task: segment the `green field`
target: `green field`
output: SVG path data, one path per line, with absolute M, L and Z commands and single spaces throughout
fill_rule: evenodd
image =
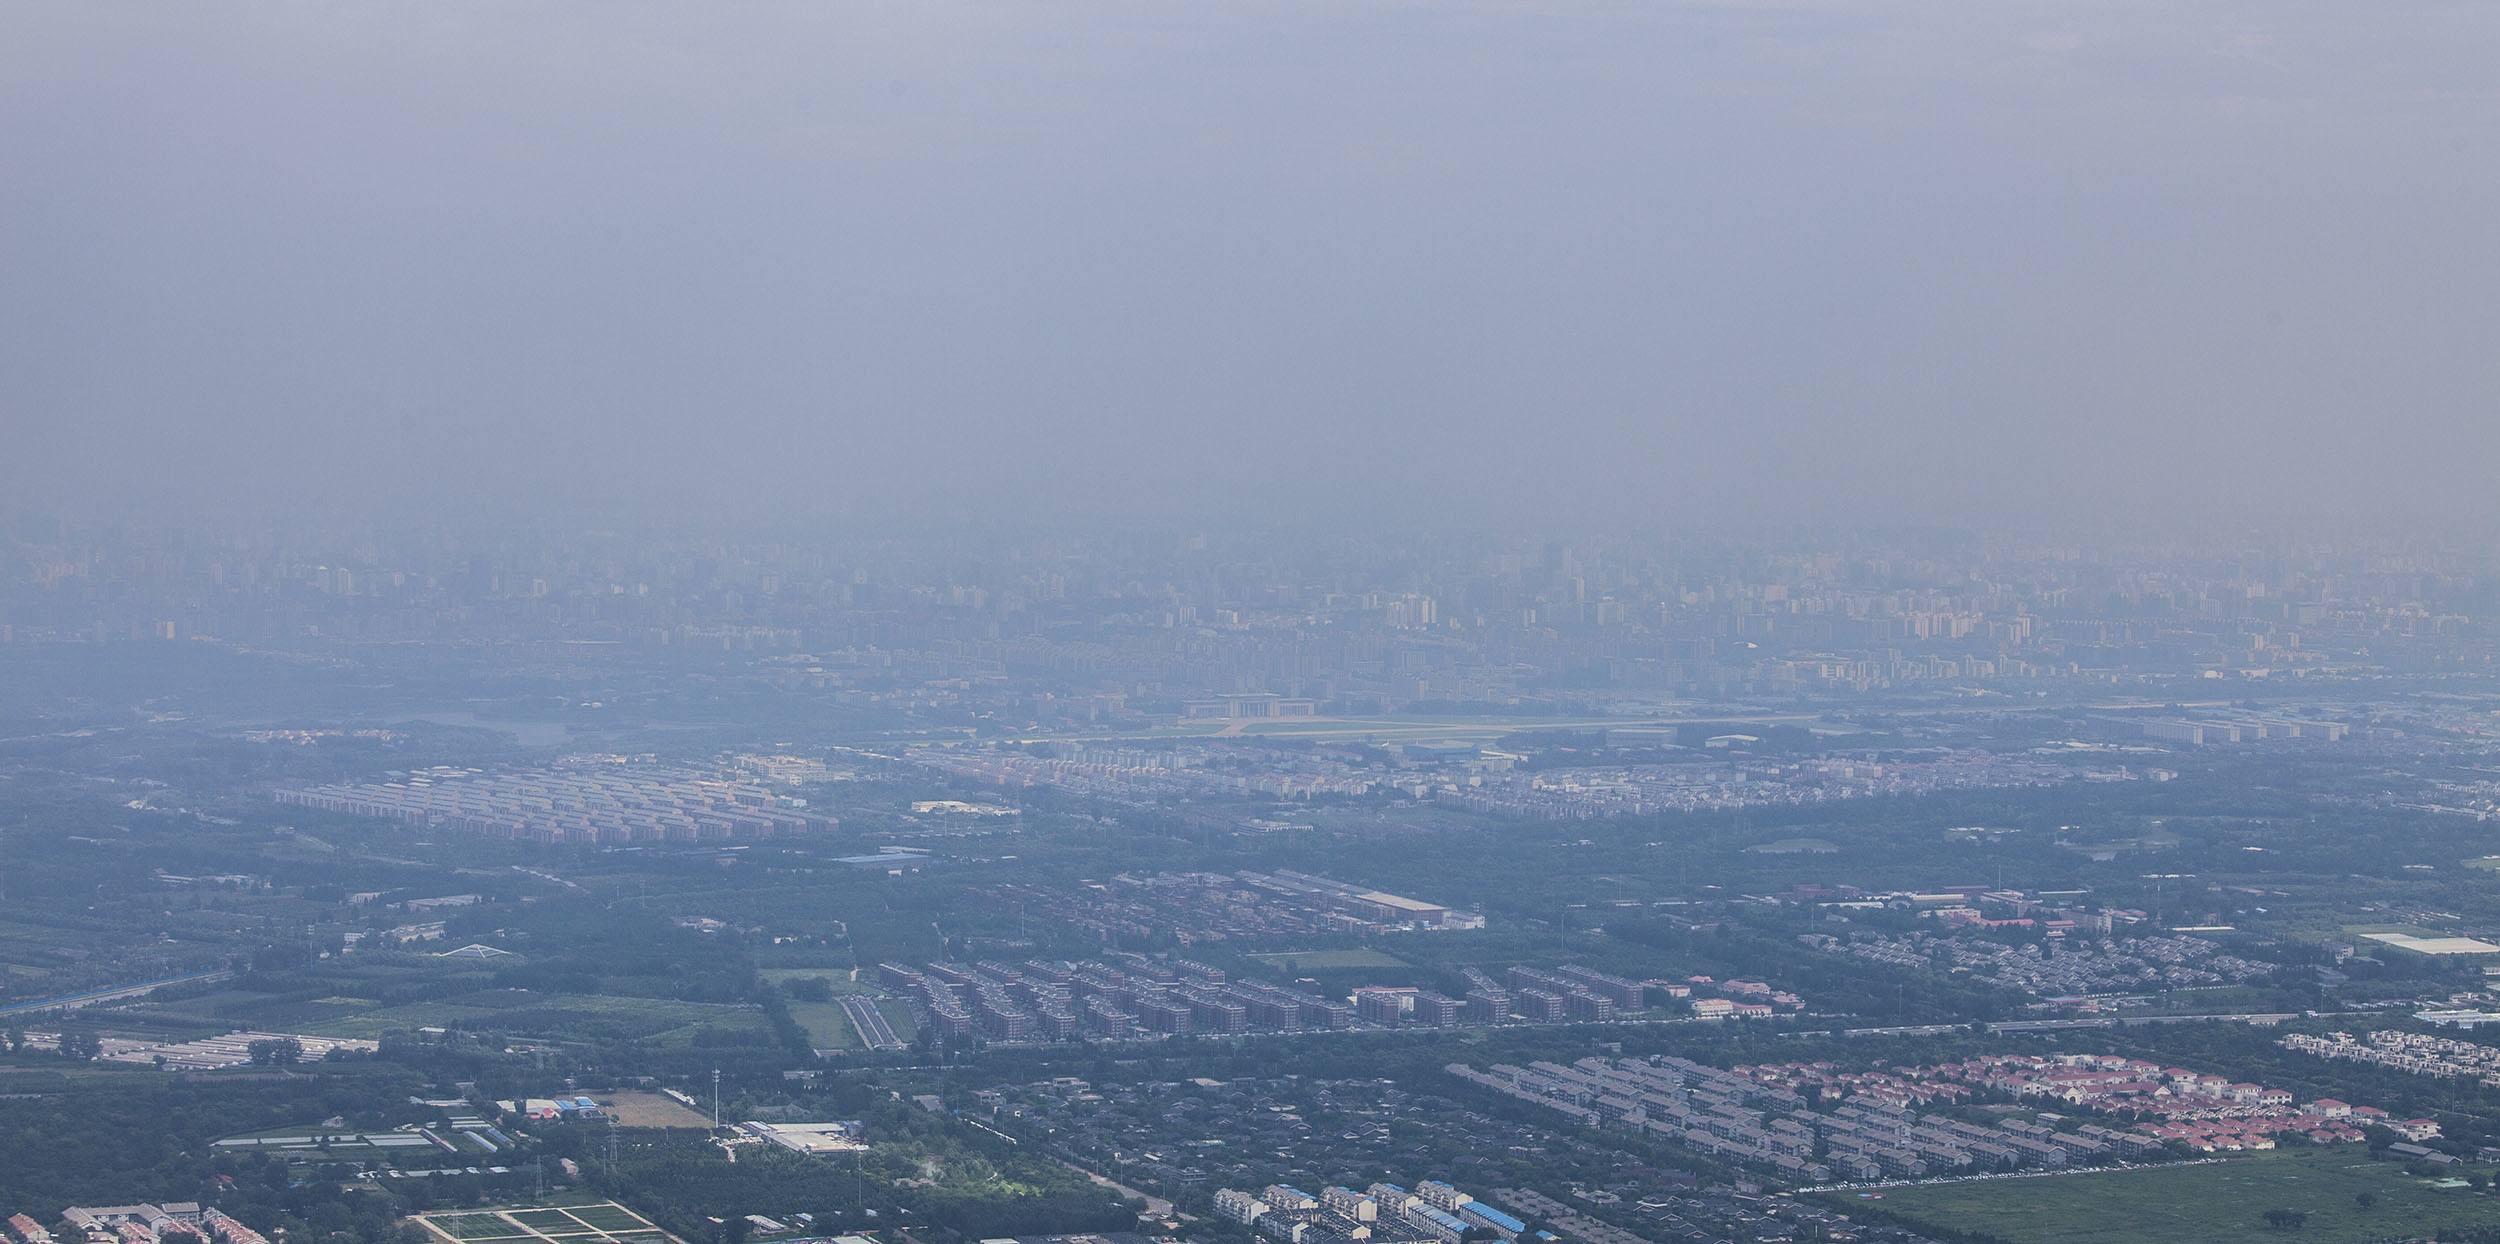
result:
M 612 1204 L 599 1204 L 589 1206 L 577 1207 L 569 1211 L 573 1217 L 590 1227 L 604 1231 L 633 1231 L 648 1230 L 651 1225 L 635 1215 Z
M 1382 951 L 1365 948 L 1325 949 L 1256 954 L 1249 957 L 1281 969 L 1289 965 L 1296 971 L 1327 971 L 1378 968 L 1401 968 L 1411 966 L 1407 961 Z
M 414 1220 L 424 1225 L 435 1239 L 460 1244 L 491 1240 L 504 1244 L 540 1244 L 667 1244 L 667 1237 L 641 1216 L 609 1201 L 567 1206 L 504 1209 L 500 1211 L 456 1212 L 421 1215 Z
M 523 1234 L 510 1223 L 491 1213 L 465 1213 L 433 1216 L 424 1220 L 427 1224 L 443 1234 L 457 1240 L 476 1240 Z
M 2275 1238 L 2287 1234 L 2271 1229 L 2261 1215 L 2278 1207 L 2307 1213 L 2306 1224 L 2286 1237 L 2319 1244 L 2427 1237 L 2439 1231 L 2468 1226 L 2500 1226 L 2500 1200 L 2407 1175 L 2398 1163 L 2371 1161 L 2356 1147 L 2279 1150 L 2216 1162 L 2116 1172 L 1979 1180 L 1886 1189 L 1875 1199 L 1849 1193 L 1819 1194 L 1835 1208 L 1875 1207 L 1908 1220 L 1911 1225 L 1967 1232 L 2016 1244 L 2090 1244 L 2118 1239 L 2143 1244 L 2201 1244 L 2208 1241 Z M 2366 1191 L 2376 1203 L 2364 1210 L 2355 1198 Z
M 842 1006 L 833 1002 L 791 1002 L 787 1006 L 792 1019 L 808 1032 L 812 1046 L 821 1050 L 853 1048 L 859 1043 Z
M 620 995 L 532 994 L 516 990 L 489 990 L 443 1000 L 364 1008 L 332 1008 L 332 1015 L 299 1017 L 297 1029 L 318 1035 L 373 1038 L 395 1029 L 435 1027 L 503 1030 L 520 1036 L 553 1039 L 632 1039 L 684 1045 L 702 1025 L 749 1028 L 761 1025 L 761 1013 L 750 1007 Z M 253 1015 L 253 1022 L 272 1022 L 267 1015 Z
M 898 999 L 880 998 L 875 1005 L 899 1038 L 907 1042 L 917 1037 L 917 1024 L 908 1006 Z
M 848 967 L 830 968 L 785 968 L 760 968 L 757 974 L 768 983 L 779 986 L 796 979 L 815 978 L 823 980 L 833 995 L 856 994 L 883 996 L 884 990 L 866 979 L 856 980 L 851 978 L 852 969 Z

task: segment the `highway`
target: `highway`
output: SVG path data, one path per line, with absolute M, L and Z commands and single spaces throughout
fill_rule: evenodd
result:
M 143 996 L 165 986 L 185 983 L 221 981 L 233 977 L 233 972 L 221 970 L 162 979 L 86 993 L 0 1006 L 0 1015 L 26 1014 L 56 1010 L 74 1010 L 82 1007 Z

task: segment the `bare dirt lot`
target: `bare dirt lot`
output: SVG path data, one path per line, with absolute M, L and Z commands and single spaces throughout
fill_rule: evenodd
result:
M 657 1092 L 621 1091 L 599 1097 L 622 1126 L 633 1127 L 706 1129 L 710 1122 L 707 1116 Z

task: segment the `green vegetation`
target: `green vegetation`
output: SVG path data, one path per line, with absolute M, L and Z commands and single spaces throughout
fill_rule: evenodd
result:
M 818 1228 L 862 1229 L 905 1215 L 963 1238 L 984 1238 L 1020 1232 L 1043 1233 L 1119 1230 L 1133 1224 L 1135 1206 L 1038 1154 L 936 1114 L 880 1096 L 843 1102 L 865 1118 L 872 1147 L 857 1159 L 816 1159 L 765 1146 L 743 1148 L 734 1163 L 704 1137 L 680 1132 L 626 1131 L 613 1165 L 604 1160 L 605 1136 L 582 1129 L 559 1132 L 557 1147 L 573 1147 L 590 1169 L 592 1187 L 626 1202 L 681 1239 L 701 1241 L 716 1238 L 708 1218 L 758 1213 L 785 1219 L 800 1212 L 818 1216 Z
M 418 1215 L 413 1219 L 435 1239 L 467 1244 L 491 1241 L 531 1244 L 550 1238 L 570 1244 L 659 1244 L 664 1238 L 649 1221 L 612 1202 L 578 1203 L 567 1202 L 559 1206 Z
M 2265 1218 L 2271 1210 L 2304 1216 L 2293 1238 L 2318 1244 L 2424 1237 L 2461 1228 L 2500 1226 L 2500 1200 L 2463 1188 L 2440 1187 L 2392 1162 L 2375 1162 L 2350 1146 L 2328 1149 L 2290 1149 L 2211 1162 L 2141 1170 L 1969 1181 L 1887 1189 L 1875 1200 L 1851 1194 L 1821 1194 L 1821 1199 L 1854 1214 L 1873 1212 L 1952 1238 L 2013 1244 L 2091 1244 L 2118 1239 L 2144 1244 L 2203 1244 L 2218 1240 L 2254 1238 L 2289 1229 Z
M 460 1213 L 431 1216 L 420 1220 L 456 1240 L 467 1241 L 521 1236 L 525 1234 L 515 1228 L 514 1224 L 493 1213 Z
M 842 1006 L 832 1002 L 793 1002 L 788 1007 L 791 1018 L 807 1031 L 814 1046 L 819 1049 L 849 1049 L 858 1047 L 858 1040 Z
M 586 1225 L 581 1223 L 563 1210 L 548 1208 L 544 1209 L 526 1209 L 506 1211 L 506 1216 L 514 1221 L 535 1231 L 547 1233 L 576 1232 L 586 1229 Z
M 916 1038 L 918 1032 L 917 1023 L 907 1005 L 899 1000 L 884 998 L 877 1001 L 877 1008 L 900 1039 L 908 1042 Z
M 494 1191 L 509 1195 L 528 1184 L 527 1174 L 411 1180 L 390 1191 L 354 1185 L 357 1164 L 383 1156 L 367 1145 L 275 1153 L 252 1147 L 214 1148 L 212 1141 L 245 1128 L 246 1135 L 310 1134 L 303 1121 L 340 1117 L 349 1131 L 377 1133 L 432 1117 L 433 1111 L 409 1100 L 425 1083 L 404 1070 L 364 1063 L 284 1073 L 178 1079 L 147 1072 L 57 1077 L 11 1076 L 0 1104 L 0 1205 L 51 1220 L 67 1205 L 206 1200 L 267 1233 L 285 1227 L 289 1238 L 352 1244 L 399 1244 L 403 1197 L 474 1199 Z
M 567 1212 L 574 1218 L 596 1230 L 611 1232 L 623 1232 L 649 1229 L 651 1224 L 627 1210 L 611 1203 L 598 1203 L 589 1205 L 567 1206 Z

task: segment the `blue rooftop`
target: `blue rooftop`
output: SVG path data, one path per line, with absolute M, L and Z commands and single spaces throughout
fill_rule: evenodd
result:
M 1525 1230 L 1524 1221 L 1506 1212 L 1481 1201 L 1474 1201 L 1460 1207 L 1459 1213 L 1463 1216 L 1477 1218 L 1492 1226 L 1515 1234 Z

